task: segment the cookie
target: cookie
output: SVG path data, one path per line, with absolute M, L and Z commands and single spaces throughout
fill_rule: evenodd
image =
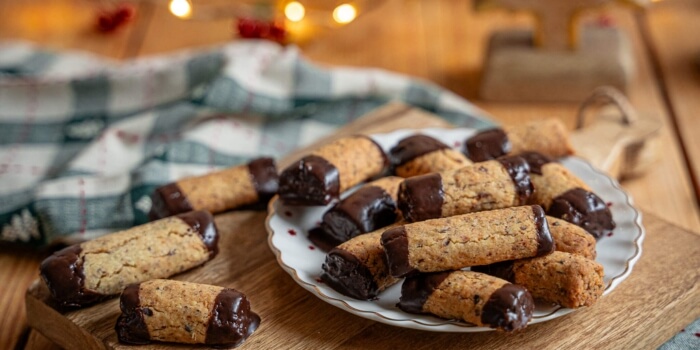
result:
M 418 134 L 403 139 L 394 147 L 390 151 L 390 155 L 392 162 L 393 172 L 398 176 L 406 178 L 436 172 L 441 172 L 460 168 L 473 163 L 460 152 L 452 149 L 450 147 L 436 139 L 426 135 Z
M 503 128 L 499 128 L 482 131 L 472 136 L 465 141 L 464 151 L 468 158 L 475 162 L 480 162 L 498 158 L 504 155 L 521 153 L 527 151 L 539 152 L 550 157 L 558 158 L 574 153 L 565 127 L 559 119 L 547 119 L 545 120 L 529 122 Z
M 387 158 L 380 147 L 367 136 L 353 136 L 340 138 L 313 151 L 309 155 L 302 158 L 285 169 L 280 176 L 279 189 L 279 197 L 286 205 L 324 205 L 339 198 L 340 194 L 346 190 L 383 172 L 388 162 Z
M 370 233 L 360 235 L 332 249 L 326 256 L 325 262 L 322 266 L 323 271 L 322 280 L 335 290 L 343 294 L 357 299 L 368 300 L 373 298 L 386 289 L 400 280 L 390 275 L 385 261 L 385 253 L 380 241 L 384 228 Z
M 120 293 L 126 285 L 156 278 L 165 278 L 200 265 L 213 258 L 218 252 L 218 234 L 212 215 L 205 211 L 196 211 L 159 220 L 68 247 L 57 252 L 43 261 L 40 266 L 40 273 L 54 299 L 62 306 L 81 307 Z
M 324 214 L 320 226 L 327 242 L 337 245 L 361 234 L 376 230 L 396 222 L 399 217 L 396 203 L 399 184 L 404 180 L 402 178 L 393 176 L 379 179 L 365 185 L 335 205 Z
M 603 279 L 604 274 L 603 265 L 585 257 L 564 252 L 554 252 L 545 256 L 484 266 L 472 267 L 472 271 L 482 272 L 502 278 L 527 288 L 535 299 L 539 299 L 549 302 L 555 303 L 568 308 L 576 308 L 593 305 L 601 296 L 605 287 Z
M 137 284 L 132 284 L 125 288 L 120 299 L 121 314 L 117 320 L 115 330 L 120 342 L 130 344 L 147 344 L 152 341 L 171 342 L 191 344 L 204 344 L 222 346 L 239 346 L 259 327 L 260 317 L 251 310 L 250 302 L 244 294 L 233 289 L 209 285 L 170 280 L 157 279 Z
M 478 326 L 484 326 L 507 332 L 516 331 L 525 328 L 531 318 L 535 307 L 533 298 L 527 289 L 498 278 L 484 274 L 468 271 L 447 271 L 407 277 L 402 286 L 400 301 L 397 306 L 404 311 L 411 313 L 427 313 L 448 319 L 460 319 Z
M 468 213 L 523 205 L 527 203 L 532 192 L 532 187 L 529 176 L 529 168 L 527 162 L 519 157 L 505 157 L 500 159 L 474 164 L 455 170 L 418 176 L 404 180 L 400 187 L 399 192 L 398 206 L 407 221 L 413 222 Z
M 381 243 L 385 250 L 390 274 L 395 277 L 401 277 L 421 272 L 430 272 L 460 269 L 466 267 L 544 255 L 553 251 L 554 245 L 543 210 L 538 206 L 522 206 L 516 207 L 461 215 L 403 225 L 387 230 L 382 234 Z
M 597 238 L 614 229 L 615 225 L 611 211 L 603 200 L 590 190 L 585 182 L 572 173 L 562 165 L 541 154 L 530 152 L 520 154 L 530 165 L 530 177 L 535 191 L 531 197 L 531 203 L 541 205 L 548 215 L 565 220 L 581 227 Z
M 594 260 L 596 257 L 596 241 L 594 237 L 582 228 L 560 219 L 549 216 L 547 218 L 549 226 L 550 232 L 555 243 L 555 250 L 582 256 Z
M 206 210 L 214 214 L 260 202 L 266 202 L 277 192 L 278 184 L 278 176 L 274 160 L 270 158 L 258 158 L 245 165 L 237 166 L 200 176 L 185 178 L 157 188 L 151 197 L 152 201 L 152 206 L 149 217 L 153 220 L 194 210 Z

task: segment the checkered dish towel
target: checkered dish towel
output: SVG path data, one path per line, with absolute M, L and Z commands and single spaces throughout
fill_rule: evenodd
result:
M 78 52 L 49 53 L 24 42 L 0 43 L 0 240 L 36 245 L 81 241 L 146 222 L 151 203 L 149 196 L 157 186 L 185 177 L 239 164 L 263 155 L 278 157 L 300 146 L 308 144 L 390 100 L 397 99 L 436 113 L 458 125 L 481 128 L 493 125 L 473 105 L 451 93 L 428 83 L 380 70 L 343 68 L 322 69 L 303 59 L 296 47 L 282 47 L 269 42 L 250 41 L 231 44 L 204 51 L 178 53 L 173 55 L 118 62 Z

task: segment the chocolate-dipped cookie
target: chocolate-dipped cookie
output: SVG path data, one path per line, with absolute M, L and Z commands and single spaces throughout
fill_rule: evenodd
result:
M 337 245 L 361 234 L 371 232 L 394 223 L 400 217 L 396 203 L 399 184 L 404 180 L 394 176 L 378 179 L 363 186 L 325 212 L 322 218 L 320 233 L 325 236 L 324 241 Z
M 510 332 L 525 328 L 532 317 L 535 305 L 532 297 L 527 289 L 498 278 L 484 274 L 468 271 L 447 271 L 407 277 L 402 286 L 402 291 L 398 308 L 410 313 L 429 313 L 447 319 L 460 319 L 478 326 L 490 327 L 501 331 Z
M 313 151 L 308 155 L 295 162 L 284 170 L 280 176 L 279 189 L 280 199 L 289 205 L 324 205 L 339 198 L 340 194 L 346 190 L 383 172 L 388 162 L 387 158 L 380 147 L 367 136 L 353 136 L 340 138 Z
M 218 251 L 218 233 L 212 215 L 205 211 L 195 211 L 159 220 L 62 249 L 44 260 L 40 266 L 40 273 L 54 299 L 62 306 L 81 307 L 120 293 L 126 285 L 156 278 L 165 278 L 202 264 L 214 257 Z
M 239 346 L 256 330 L 260 323 L 260 317 L 251 310 L 250 303 L 245 295 L 237 290 L 209 285 L 170 280 L 157 279 L 137 284 L 133 284 L 125 288 L 120 299 L 121 314 L 117 320 L 115 330 L 120 342 L 130 344 L 147 344 L 152 341 L 171 342 L 191 344 L 203 344 L 219 346 Z
M 529 176 L 529 167 L 526 161 L 519 157 L 505 157 L 500 159 L 475 164 L 449 171 L 418 176 L 404 180 L 400 187 L 398 205 L 404 217 L 408 221 L 413 222 L 468 213 L 523 205 L 527 203 L 532 192 L 532 187 Z
M 278 192 L 278 175 L 274 160 L 270 158 L 258 158 L 245 165 L 237 166 L 200 176 L 185 178 L 157 188 L 152 195 L 152 206 L 149 217 L 153 220 L 194 210 L 206 210 L 214 214 L 260 202 L 265 202 Z
M 506 262 L 485 266 L 472 267 L 472 271 L 485 273 L 505 279 L 528 289 L 535 299 L 540 299 L 548 302 L 552 302 L 568 308 L 575 308 L 593 305 L 601 296 L 605 287 L 603 279 L 604 273 L 603 266 L 592 260 L 579 255 L 556 251 L 546 256 Z
M 387 228 L 357 236 L 329 251 L 322 267 L 324 272 L 322 276 L 323 281 L 340 293 L 354 298 L 366 300 L 374 298 L 385 289 L 399 281 L 390 275 L 385 261 L 385 253 L 380 241 L 382 234 Z
M 566 129 L 562 122 L 557 119 L 547 119 L 539 121 L 534 121 L 502 128 L 484 130 L 468 138 L 465 143 L 464 152 L 471 161 L 480 162 L 501 157 L 510 154 L 517 154 L 527 151 L 532 151 L 541 153 L 551 157 L 557 158 L 573 154 Z
M 596 238 L 600 238 L 604 234 L 614 229 L 615 225 L 611 212 L 605 202 L 592 191 L 585 182 L 572 173 L 562 165 L 541 154 L 532 152 L 527 152 L 520 155 L 530 164 L 530 177 L 535 191 L 531 197 L 530 203 L 541 205 L 548 215 L 570 222 L 583 228 Z
M 429 272 L 455 270 L 470 266 L 483 265 L 497 262 L 545 255 L 553 251 L 554 245 L 543 210 L 538 206 L 523 206 L 461 215 L 401 225 L 387 230 L 382 234 L 381 241 L 385 251 L 390 274 L 395 277 L 401 277 L 421 272 Z
M 406 178 L 435 172 L 439 172 L 461 168 L 472 163 L 461 152 L 451 149 L 450 147 L 436 139 L 426 135 L 418 134 L 403 139 L 394 147 L 390 151 L 390 155 L 392 162 L 393 171 L 398 176 Z

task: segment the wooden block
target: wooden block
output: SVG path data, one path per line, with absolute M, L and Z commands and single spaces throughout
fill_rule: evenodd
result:
M 630 44 L 623 32 L 616 28 L 610 28 L 590 26 L 583 28 L 580 47 L 574 51 L 563 50 L 557 51 L 539 50 L 534 47 L 532 33 L 527 31 L 510 31 L 498 32 L 493 35 L 490 42 L 479 93 L 482 99 L 495 101 L 518 102 L 580 102 L 585 98 L 597 87 L 604 85 L 612 86 L 625 92 L 630 83 L 635 67 Z

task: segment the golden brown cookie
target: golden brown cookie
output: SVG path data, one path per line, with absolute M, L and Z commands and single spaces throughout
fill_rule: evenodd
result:
M 320 233 L 326 237 L 322 238 L 333 245 L 337 245 L 361 234 L 373 231 L 389 225 L 397 221 L 400 217 L 396 203 L 399 184 L 404 180 L 399 177 L 392 176 L 376 180 L 363 186 L 325 212 L 322 218 Z
M 152 207 L 148 217 L 154 220 L 169 216 L 194 210 L 206 210 L 214 214 L 268 200 L 277 192 L 278 184 L 278 177 L 276 168 L 273 158 L 258 158 L 247 164 L 233 167 L 201 176 L 185 178 L 157 188 L 152 195 Z
M 322 267 L 324 271 L 322 278 L 327 284 L 340 293 L 359 299 L 367 300 L 375 297 L 384 290 L 400 280 L 390 275 L 385 262 L 385 253 L 380 241 L 382 234 L 387 228 L 357 236 L 331 250 L 327 255 Z
M 548 225 L 555 244 L 556 251 L 560 251 L 582 256 L 594 260 L 596 257 L 596 242 L 595 238 L 582 228 L 560 219 L 549 216 L 547 217 Z
M 606 203 L 589 188 L 586 183 L 560 164 L 541 154 L 532 152 L 519 154 L 528 162 L 530 169 L 530 177 L 535 191 L 531 197 L 531 203 L 540 205 L 544 208 L 548 215 L 565 220 L 581 227 L 597 238 L 614 229 L 615 225 L 611 212 Z
M 532 316 L 534 309 L 534 301 L 527 289 L 498 278 L 484 274 L 468 271 L 448 271 L 443 272 L 423 274 L 407 277 L 402 286 L 402 294 L 398 305 L 402 310 L 412 313 L 429 313 L 447 319 L 460 319 L 472 324 L 494 328 L 501 331 L 510 332 L 525 328 Z
M 521 157 L 505 157 L 500 159 L 474 164 L 455 170 L 418 176 L 404 180 L 400 187 L 398 205 L 403 215 L 408 221 L 413 222 L 468 213 L 523 205 L 527 203 L 532 192 L 532 185 L 530 181 L 528 164 Z
M 501 128 L 491 129 L 479 132 L 466 140 L 464 151 L 468 158 L 475 162 L 480 162 L 498 158 L 504 155 L 521 153 L 527 151 L 539 152 L 550 157 L 557 158 L 573 154 L 573 150 L 569 140 L 567 130 L 561 121 L 557 119 L 545 119 Z
M 235 346 L 242 344 L 259 326 L 260 317 L 251 310 L 250 303 L 245 295 L 233 289 L 209 285 L 170 280 L 157 279 L 137 284 L 133 284 L 125 288 L 120 299 L 120 306 L 122 313 L 117 320 L 115 330 L 120 342 L 131 344 L 147 344 L 153 341 L 171 342 L 191 344 L 201 344 Z
M 472 271 L 485 273 L 505 279 L 528 289 L 532 294 L 534 298 L 555 303 L 570 308 L 576 308 L 584 306 L 589 306 L 595 303 L 603 293 L 605 286 L 603 280 L 604 273 L 603 266 L 594 261 L 578 255 L 557 251 L 545 256 L 502 263 L 485 266 L 472 267 Z
M 294 163 L 285 169 L 280 176 L 279 189 L 279 195 L 281 200 L 290 205 L 324 205 L 338 198 L 342 192 L 383 172 L 388 162 L 386 156 L 378 145 L 367 136 L 353 136 L 340 138 L 313 151 L 307 156 Z
M 165 278 L 202 264 L 214 257 L 218 251 L 218 234 L 212 215 L 205 211 L 195 211 L 159 220 L 68 247 L 53 254 L 42 262 L 40 268 L 41 275 L 55 300 L 63 306 L 84 306 L 121 292 L 126 285 L 156 278 Z
M 394 147 L 390 151 L 394 173 L 398 176 L 406 178 L 436 172 L 441 172 L 460 168 L 473 163 L 460 152 L 452 149 L 448 146 L 434 138 L 426 135 L 418 134 L 403 139 Z
M 381 241 L 386 253 L 390 274 L 395 277 L 401 277 L 419 272 L 429 272 L 455 270 L 467 267 L 548 254 L 555 248 L 543 210 L 538 206 L 523 206 L 462 215 L 402 225 L 385 231 L 382 235 Z

